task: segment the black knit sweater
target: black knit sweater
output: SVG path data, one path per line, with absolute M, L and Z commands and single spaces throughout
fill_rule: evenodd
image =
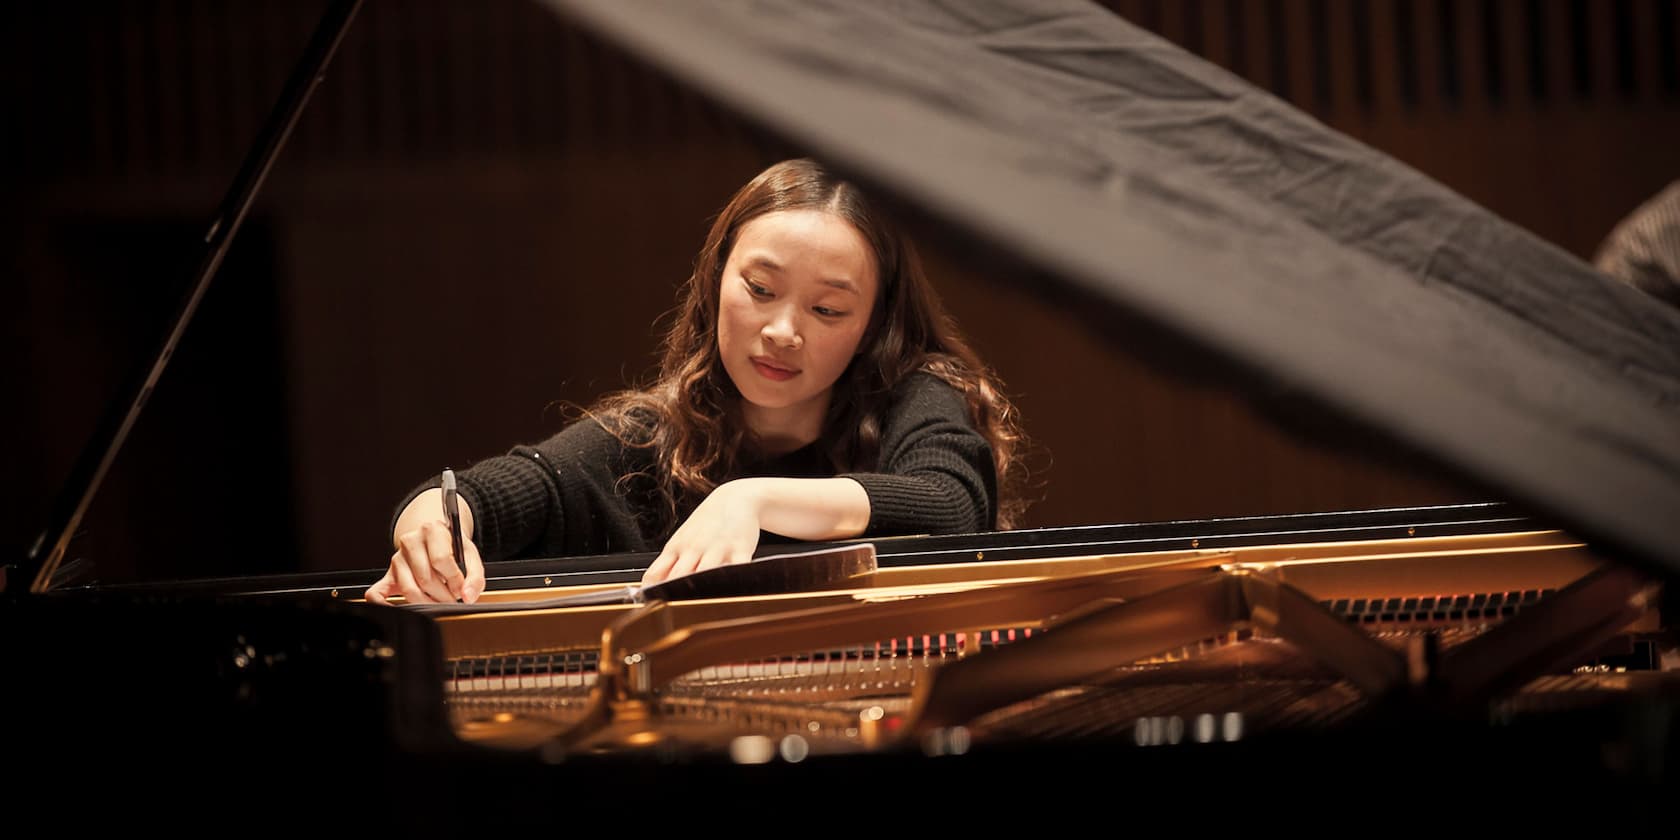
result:
M 459 489 L 475 517 L 474 541 L 486 561 L 523 557 L 578 556 L 659 550 L 677 525 L 653 488 L 651 449 L 627 446 L 592 419 L 582 419 L 540 444 L 514 447 L 507 455 L 487 459 L 457 473 Z M 871 471 L 838 474 L 827 468 L 816 443 L 781 456 L 743 464 L 739 477 L 852 477 L 866 490 L 872 514 L 864 536 L 975 532 L 993 528 L 996 520 L 996 475 L 989 444 L 974 428 L 961 394 L 932 374 L 918 373 L 906 378 L 895 390 L 883 427 L 879 459 Z M 396 515 L 420 492 L 440 485 L 435 479 L 411 491 L 396 508 Z M 776 535 L 766 534 L 764 542 L 778 542 Z

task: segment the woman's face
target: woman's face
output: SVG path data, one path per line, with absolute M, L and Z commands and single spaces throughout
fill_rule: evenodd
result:
M 875 255 L 862 234 L 843 218 L 822 210 L 790 210 L 765 214 L 743 225 L 721 275 L 717 340 L 724 367 L 744 399 L 743 414 L 749 429 L 772 451 L 788 451 L 818 438 L 834 384 L 858 351 L 873 312 L 879 281 Z

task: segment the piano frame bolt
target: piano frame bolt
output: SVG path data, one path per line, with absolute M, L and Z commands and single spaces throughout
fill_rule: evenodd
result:
M 638 693 L 645 693 L 651 690 L 651 665 L 641 653 L 632 653 L 625 656 L 622 661 L 625 667 L 625 674 L 626 680 L 631 690 Z
M 866 748 L 875 748 L 882 744 L 885 735 L 883 721 L 886 715 L 883 707 L 876 705 L 862 710 L 858 716 L 858 731 L 861 741 Z

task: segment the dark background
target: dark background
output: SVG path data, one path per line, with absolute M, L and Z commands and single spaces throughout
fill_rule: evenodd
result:
M 108 582 L 384 566 L 391 506 L 418 480 L 557 431 L 565 402 L 584 403 L 645 373 L 657 348 L 658 327 L 713 215 L 737 185 L 788 151 L 526 1 L 367 0 L 271 175 L 181 346 L 70 548 Z M 13 445 L 0 498 L 0 550 L 16 558 L 45 523 L 48 507 L 100 415 L 149 356 L 198 265 L 208 224 L 324 8 L 324 2 L 111 1 L 11 6 L 0 12 L 4 159 L 5 436 Z M 1680 0 L 1184 0 L 1104 5 L 1426 173 L 1516 223 L 1586 259 L 1620 217 L 1680 174 Z M 949 308 L 1016 397 L 1039 449 L 1034 527 L 1481 501 L 1488 495 L 1379 451 L 1326 445 L 1258 414 L 1226 392 L 1175 377 L 1171 359 L 1118 351 L 1074 320 L 993 277 L 965 248 L 929 235 L 925 257 Z

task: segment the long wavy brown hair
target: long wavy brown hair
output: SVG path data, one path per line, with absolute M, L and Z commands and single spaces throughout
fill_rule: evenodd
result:
M 893 222 L 856 187 L 811 159 L 792 159 L 772 165 L 741 188 L 715 218 L 665 336 L 663 357 L 654 381 L 645 388 L 607 395 L 591 413 L 627 444 L 654 449 L 654 483 L 673 517 L 737 473 L 744 445 L 751 442 L 740 411 L 741 396 L 721 362 L 716 337 L 722 272 L 740 230 L 753 219 L 782 210 L 818 209 L 839 215 L 864 235 L 877 258 L 880 290 L 859 353 L 834 385 L 823 432 L 826 456 L 836 472 L 873 470 L 891 390 L 905 377 L 917 371 L 931 372 L 964 394 L 975 426 L 990 444 L 998 479 L 998 528 L 1016 528 L 1025 509 L 1024 437 L 1017 412 L 996 378 L 964 340 L 928 281 L 914 247 Z

